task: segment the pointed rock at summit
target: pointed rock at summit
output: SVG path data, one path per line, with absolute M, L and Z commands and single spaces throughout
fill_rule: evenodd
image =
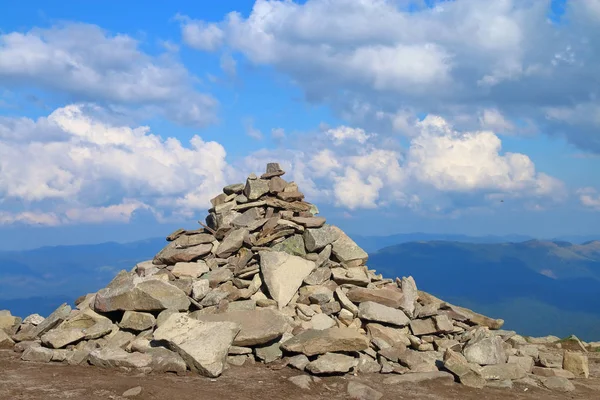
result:
M 178 353 L 186 362 L 190 369 L 208 377 L 216 377 L 220 376 L 226 365 L 227 356 L 234 339 L 240 330 L 240 326 L 233 322 L 203 322 L 195 320 L 184 314 L 172 314 L 154 333 L 154 339 L 167 341 L 170 347 Z
M 280 309 L 286 306 L 301 286 L 303 281 L 315 268 L 315 263 L 300 257 L 294 256 L 284 252 L 272 251 L 259 251 L 260 259 L 260 268 L 264 277 L 265 283 L 272 298 L 276 300 Z
M 171 308 L 171 309 L 184 310 L 189 309 L 190 302 L 186 294 L 181 290 L 175 286 L 161 280 L 151 278 L 140 278 L 131 276 L 123 271 L 106 288 L 99 291 L 96 295 L 94 305 L 94 310 L 101 312 L 122 311 L 158 311 Z
M 286 173 L 279 167 L 281 166 L 277 163 L 268 163 L 266 168 L 266 172 L 262 175 L 261 176 L 262 179 L 267 179 L 275 177 L 284 175 Z

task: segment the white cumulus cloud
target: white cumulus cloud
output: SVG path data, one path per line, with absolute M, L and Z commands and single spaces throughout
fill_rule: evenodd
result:
M 205 126 L 215 120 L 218 103 L 214 97 L 194 90 L 196 79 L 184 66 L 169 55 L 151 56 L 140 50 L 138 41 L 128 35 L 112 34 L 94 25 L 70 23 L 46 29 L 35 28 L 25 32 L 12 32 L 0 34 L 0 84 L 10 88 L 30 87 L 34 85 L 42 89 L 68 95 L 76 100 L 140 107 L 151 113 L 157 111 L 167 118 L 183 124 L 198 126 Z
M 225 159 L 226 153 L 222 145 L 215 142 L 206 142 L 195 135 L 185 147 L 178 139 L 171 137 L 164 139 L 150 132 L 148 127 L 115 126 L 95 117 L 92 111 L 98 107 L 74 104 L 56 110 L 47 117 L 35 120 L 3 118 L 0 125 L 23 126 L 23 130 L 32 132 L 50 130 L 53 135 L 32 136 L 26 141 L 0 134 L 0 198 L 6 201 L 16 200 L 24 203 L 30 212 L 3 214 L 1 219 L 4 223 L 21 221 L 46 224 L 113 221 L 128 221 L 136 210 L 148 210 L 158 218 L 189 217 L 209 206 L 209 198 L 219 193 L 230 171 Z

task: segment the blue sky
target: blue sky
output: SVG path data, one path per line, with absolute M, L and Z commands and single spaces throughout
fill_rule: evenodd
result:
M 32 1 L 6 5 L 0 17 L 0 236 L 0 249 L 116 240 L 125 241 L 163 235 L 176 226 L 195 227 L 195 221 L 204 217 L 210 199 L 227 183 L 242 181 L 250 172 L 261 172 L 267 161 L 279 161 L 327 219 L 351 233 L 386 234 L 421 231 L 480 235 L 518 233 L 541 237 L 600 234 L 600 138 L 599 63 L 600 1 L 478 1 L 342 0 L 272 1 L 211 2 L 121 2 Z

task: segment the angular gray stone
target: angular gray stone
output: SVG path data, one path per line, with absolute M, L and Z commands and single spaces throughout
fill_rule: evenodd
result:
M 347 393 L 350 399 L 363 400 L 378 400 L 384 397 L 382 393 L 368 386 L 358 382 L 350 381 L 347 386 Z
M 233 184 L 223 187 L 223 191 L 226 195 L 237 194 L 241 193 L 244 190 L 245 186 L 243 183 L 236 183 L 238 184 Z
M 143 368 L 150 367 L 153 358 L 147 354 L 137 353 L 129 353 L 120 348 L 108 347 L 103 347 L 105 348 L 95 350 L 89 353 L 88 360 L 92 365 L 103 368 Z
M 367 337 L 352 329 L 348 328 L 332 328 L 324 330 L 307 330 L 282 343 L 281 348 L 287 351 L 295 353 L 302 353 L 307 356 L 311 356 L 319 354 L 324 354 L 328 352 L 360 351 L 369 347 L 369 341 Z
M 278 251 L 285 252 L 289 254 L 302 257 L 306 256 L 306 252 L 305 248 L 304 241 L 301 235 L 296 234 L 288 238 L 272 247 L 272 251 Z
M 71 312 L 71 307 L 65 303 L 60 306 L 32 331 L 31 337 L 33 338 L 39 337 L 55 327 L 68 318 Z
M 388 289 L 371 289 L 359 287 L 356 287 L 349 290 L 346 294 L 349 300 L 355 303 L 360 303 L 369 301 L 378 303 L 393 308 L 398 308 L 402 303 L 403 297 L 403 293 L 398 290 Z
M 22 324 L 30 324 L 36 326 L 42 323 L 45 319 L 44 317 L 38 314 L 31 314 L 23 320 Z
M 184 374 L 187 369 L 187 365 L 181 356 L 177 353 L 162 347 L 150 347 L 144 352 L 152 357 L 151 367 L 153 372 L 158 373 L 171 372 L 179 374 Z
M 588 356 L 578 352 L 565 351 L 562 366 L 564 370 L 569 371 L 573 373 L 575 377 L 582 378 L 589 378 L 590 373 L 589 368 Z
M 560 353 L 544 351 L 540 351 L 538 357 L 540 365 L 544 367 L 551 368 L 562 368 L 563 362 L 563 355 Z
M 404 326 L 410 323 L 409 319 L 403 311 L 382 305 L 378 303 L 368 301 L 360 304 L 359 307 L 359 318 L 367 320 L 377 322 L 387 323 L 399 326 Z
M 401 303 L 399 307 L 410 317 L 415 317 L 415 307 L 418 296 L 418 290 L 414 279 L 411 275 L 408 278 L 404 277 L 402 278 L 401 285 L 402 292 L 404 296 Z
M 209 377 L 218 377 L 223 371 L 225 367 L 228 353 L 234 339 L 240 330 L 240 326 L 232 322 L 203 322 L 195 320 L 184 314 L 173 314 L 154 333 L 155 340 L 165 340 L 173 350 L 177 351 L 186 362 L 190 369 Z
M 335 326 L 336 324 L 334 320 L 330 317 L 324 314 L 315 314 L 311 319 L 311 324 L 313 329 L 319 330 L 323 330 L 328 329 Z
M 280 343 L 274 343 L 268 346 L 256 347 L 255 350 L 256 358 L 267 364 L 276 361 L 282 357 L 282 352 L 280 348 Z
M 512 380 L 521 379 L 527 376 L 527 373 L 520 365 L 511 363 L 506 364 L 486 365 L 481 368 L 481 374 L 484 379 L 491 380 Z
M 271 179 L 270 179 L 268 184 L 270 193 L 275 194 L 279 193 L 284 191 L 288 184 L 288 182 L 283 179 L 279 177 L 275 177 Z
M 225 237 L 218 247 L 215 254 L 219 257 L 225 257 L 237 251 L 242 247 L 244 240 L 245 236 L 248 235 L 248 230 L 244 228 L 240 228 L 232 231 Z
M 462 354 L 452 351 L 451 349 L 447 349 L 444 354 L 444 358 L 443 359 L 445 368 L 456 376 L 462 384 L 471 387 L 480 388 L 484 387 L 486 382 L 478 370 L 474 369 L 468 362 Z
M 305 390 L 309 390 L 311 389 L 312 379 L 309 375 L 297 375 L 299 376 L 295 376 L 288 378 L 289 381 L 300 388 Z
M 347 295 L 343 292 L 341 288 L 340 289 L 339 287 L 335 289 L 335 293 L 336 297 L 340 303 L 343 308 L 346 309 L 351 312 L 354 316 L 358 316 L 359 310 L 359 308 L 353 303 L 348 299 Z
M 437 333 L 438 330 L 433 319 L 434 318 L 428 318 L 424 319 L 415 319 L 410 322 L 410 327 L 413 335 L 417 336 L 428 335 L 432 334 Z
M 21 360 L 25 361 L 40 362 L 48 363 L 52 360 L 53 350 L 42 347 L 30 347 L 25 350 L 21 356 Z
M 319 356 L 316 360 L 309 363 L 306 367 L 306 369 L 313 374 L 318 374 L 345 373 L 358 365 L 358 359 L 343 354 L 331 353 L 326 353 L 326 354 Z
M 117 276 L 106 288 L 99 291 L 96 295 L 94 305 L 94 310 L 101 312 L 108 312 L 120 310 L 125 311 L 157 311 L 170 308 L 180 310 L 186 310 L 190 307 L 190 302 L 186 294 L 181 290 L 173 285 L 161 280 L 151 278 L 141 278 L 129 276 Z
M 332 243 L 340 237 L 341 230 L 331 225 L 324 224 L 321 228 L 311 229 L 306 229 L 303 235 L 304 240 L 306 248 L 309 252 L 317 251 Z
M 322 217 L 292 217 L 291 221 L 303 226 L 307 228 L 318 228 L 322 227 L 325 223 L 326 219 Z
M 330 279 L 331 275 L 331 270 L 326 267 L 322 268 L 318 268 L 314 270 L 311 274 L 304 279 L 304 283 L 308 285 L 320 285 L 326 282 Z
M 305 278 L 312 272 L 315 267 L 315 263 L 293 255 L 284 252 L 268 251 L 260 251 L 260 267 L 266 285 L 272 298 L 276 300 L 280 309 L 286 306 L 296 293 Z
M 203 274 L 209 271 L 209 268 L 205 262 L 201 260 L 194 262 L 180 262 L 175 264 L 171 272 L 175 277 L 179 278 L 186 277 L 197 278 Z
M 59 349 L 84 338 L 85 334 L 82 329 L 78 329 L 55 329 L 48 332 L 44 334 L 41 338 L 42 342 L 45 346 L 50 348 Z
M 528 356 L 509 356 L 507 362 L 510 364 L 516 364 L 520 366 L 527 373 L 531 373 L 534 365 L 534 360 L 532 357 Z
M 211 290 L 209 281 L 205 279 L 201 279 L 196 281 L 192 284 L 192 298 L 197 301 L 201 301 Z
M 208 280 L 210 287 L 215 287 L 224 282 L 232 280 L 234 276 L 232 271 L 229 268 L 223 267 L 216 269 L 205 274 L 200 277 L 199 279 Z
M 233 219 L 232 224 L 235 227 L 240 228 L 247 227 L 257 220 L 262 218 L 261 214 L 258 208 L 250 208 L 240 215 Z
M 210 292 L 204 297 L 200 303 L 201 306 L 204 307 L 217 306 L 223 300 L 228 297 L 229 293 L 225 291 L 216 289 Z
M 254 346 L 267 343 L 282 336 L 286 329 L 287 325 L 287 321 L 283 314 L 276 310 L 268 309 L 256 309 L 249 311 L 229 311 L 224 313 L 205 315 L 198 315 L 192 314 L 193 318 L 199 321 L 208 322 L 231 322 L 240 326 L 240 331 L 233 342 L 234 346 Z
M 209 253 L 212 249 L 212 243 L 201 244 L 185 248 L 177 247 L 176 241 L 171 242 L 157 254 L 153 260 L 154 264 L 158 264 L 173 265 L 179 262 L 191 262 L 196 260 Z
M 478 340 L 472 340 L 468 342 L 463 351 L 464 355 L 469 362 L 475 363 L 481 365 L 490 365 L 506 363 L 507 359 L 503 344 L 502 338 L 498 336 L 493 336 L 489 337 L 485 337 Z
M 156 323 L 156 319 L 152 314 L 134 311 L 126 311 L 123 316 L 122 320 L 119 324 L 119 328 L 126 329 L 137 331 L 144 331 L 154 327 Z
M 338 228 L 336 227 L 339 233 L 339 237 L 334 241 L 332 243 L 332 252 L 335 256 L 341 263 L 350 262 L 355 260 L 359 260 L 364 264 L 368 259 L 368 254 L 354 242 L 354 241 Z
M 137 386 L 137 387 L 132 388 L 125 391 L 122 395 L 124 397 L 133 397 L 137 396 L 142 393 L 142 388 L 141 386 Z
M 476 313 L 469 309 L 445 303 L 455 314 L 462 316 L 466 320 L 473 324 L 482 326 L 486 326 L 494 330 L 500 329 L 504 325 L 504 320 L 500 319 L 495 319 Z
M 295 356 L 287 358 L 287 365 L 291 366 L 299 370 L 304 371 L 306 367 L 310 361 L 306 355 L 302 354 L 300 354 Z
M 574 379 L 575 375 L 571 372 L 566 370 L 555 368 L 550 368 L 534 366 L 532 369 L 532 374 L 535 375 L 545 377 L 560 377 L 568 379 Z
M 5 331 L 0 329 L 0 349 L 11 349 L 14 347 L 15 343 L 12 339 Z
M 256 200 L 265 194 L 269 192 L 269 186 L 267 180 L 259 179 L 254 180 L 248 179 L 245 186 L 243 193 L 250 201 Z
M 575 386 L 568 379 L 560 377 L 549 377 L 542 380 L 542 384 L 547 388 L 551 390 L 562 392 L 570 392 L 575 390 Z
M 370 283 L 370 279 L 365 268 L 363 267 L 352 267 L 350 268 L 332 268 L 332 278 L 336 283 L 340 285 L 345 284 L 350 284 L 358 286 L 366 286 Z

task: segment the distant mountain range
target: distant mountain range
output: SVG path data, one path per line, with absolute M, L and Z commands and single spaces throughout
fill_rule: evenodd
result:
M 420 288 L 448 301 L 468 307 L 491 316 L 505 319 L 507 329 L 514 329 L 524 334 L 535 335 L 553 334 L 563 336 L 573 333 L 587 340 L 600 340 L 600 241 L 580 239 L 578 243 L 532 240 L 521 235 L 474 237 L 459 235 L 437 235 L 417 233 L 378 237 L 352 236 L 370 255 L 368 266 L 388 277 L 412 275 Z M 152 258 L 166 243 L 164 238 L 151 238 L 146 240 L 123 244 L 113 242 L 91 245 L 45 247 L 33 250 L 9 252 L 0 252 L 0 309 L 8 308 L 21 317 L 36 312 L 46 316 L 59 304 L 104 287 L 120 269 L 131 270 L 137 262 Z
M 370 255 L 369 266 L 385 276 L 413 276 L 419 287 L 447 301 L 466 306 L 494 317 L 506 319 L 505 327 L 530 335 L 544 335 L 551 334 L 563 336 L 573 333 L 589 340 L 598 340 L 600 336 L 600 241 L 593 241 L 582 244 L 531 240 L 518 243 L 473 243 L 434 241 L 405 243 L 384 248 Z

